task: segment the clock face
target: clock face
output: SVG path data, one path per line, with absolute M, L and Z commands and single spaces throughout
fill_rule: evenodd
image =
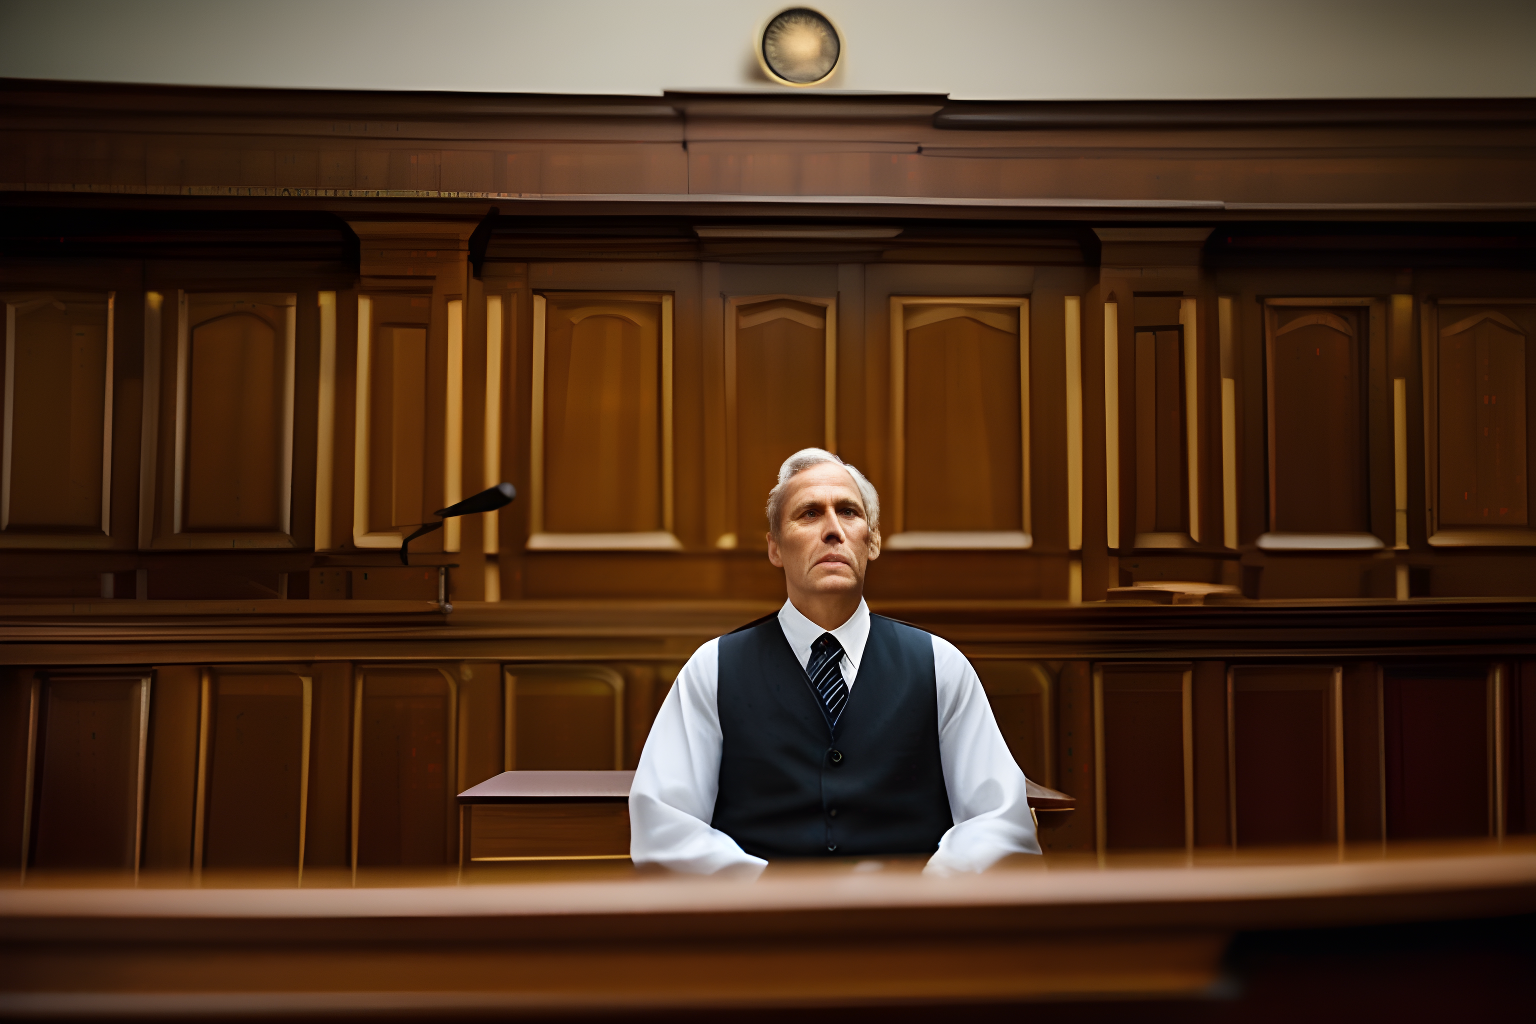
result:
M 771 77 L 784 84 L 800 86 L 816 84 L 828 78 L 837 66 L 841 52 L 841 41 L 836 29 L 827 18 L 815 11 L 803 8 L 794 8 L 782 12 L 770 21 L 763 33 L 760 48 L 760 55 L 764 68 Z

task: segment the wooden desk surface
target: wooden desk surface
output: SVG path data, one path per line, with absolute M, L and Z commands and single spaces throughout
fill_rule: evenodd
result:
M 1383 850 L 1303 850 L 1194 858 L 1021 858 L 980 876 L 929 878 L 911 861 L 776 865 L 755 882 L 628 873 L 612 880 L 319 889 L 149 889 L 26 888 L 0 891 L 0 1014 L 234 1013 L 267 1006 L 272 1012 L 371 1012 L 385 995 L 422 1012 L 521 1012 L 879 1005 L 895 1002 L 1198 996 L 1217 986 L 1228 941 L 1236 931 L 1503 916 L 1536 912 L 1536 841 L 1522 840 Z M 840 967 L 830 978 L 815 967 L 831 955 Z
M 458 794 L 459 804 L 477 804 L 571 800 L 623 800 L 628 798 L 635 771 L 507 771 Z M 1029 806 L 1039 809 L 1066 810 L 1075 807 L 1075 798 L 1026 779 Z

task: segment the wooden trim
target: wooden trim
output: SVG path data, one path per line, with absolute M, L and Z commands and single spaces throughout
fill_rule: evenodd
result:
M 504 322 L 503 296 L 499 294 L 486 295 L 486 321 L 487 325 L 482 483 L 488 488 L 501 482 L 502 406 L 502 374 Z M 482 513 L 482 552 L 487 555 L 499 553 L 499 512 Z M 495 597 L 487 592 L 486 601 L 499 600 L 499 574 L 487 574 L 487 582 L 494 575 L 498 582 Z
M 299 675 L 302 689 L 302 713 L 298 857 L 297 885 L 302 887 L 306 853 L 309 782 L 311 754 L 313 693 L 313 677 L 309 675 Z
M 892 295 L 889 300 L 891 407 L 891 436 L 893 497 L 887 501 L 894 528 L 886 536 L 885 547 L 900 551 L 904 543 L 897 539 L 905 530 L 905 432 L 906 308 L 910 306 L 962 306 L 1007 307 L 1016 309 L 1020 364 L 1020 392 L 1022 475 L 1021 532 L 1026 540 L 1024 547 L 1032 547 L 1031 478 L 1029 297 L 967 296 L 908 296 Z M 922 532 L 925 536 L 938 537 L 939 533 Z
M 1394 500 L 1394 548 L 1405 551 L 1408 547 L 1407 515 L 1408 511 L 1408 470 L 1407 381 L 1405 377 L 1393 377 L 1393 389 Z
M 1490 666 L 1487 681 L 1488 701 L 1488 787 L 1490 835 L 1501 840 L 1506 836 L 1507 814 L 1506 780 L 1507 770 L 1506 732 L 1507 703 L 1505 699 L 1506 680 L 1509 674 L 1507 664 L 1500 662 Z
M 1223 546 L 1231 550 L 1237 549 L 1239 543 L 1238 514 L 1236 385 L 1235 378 L 1223 376 L 1221 393 L 1223 488 Z
M 446 301 L 447 351 L 444 445 L 444 508 L 463 499 L 463 434 L 464 420 L 463 401 L 464 379 L 463 354 L 463 298 L 454 298 Z M 458 552 L 461 546 L 462 520 L 457 516 L 443 521 L 443 552 Z
M 1082 368 L 1082 301 L 1080 296 L 1065 296 L 1064 301 L 1065 327 L 1064 335 L 1065 355 L 1066 450 L 1068 529 L 1068 551 L 1081 551 L 1083 544 L 1083 462 L 1084 456 Z
M 1196 813 L 1193 714 L 1192 667 L 1187 667 L 1181 676 L 1182 730 L 1184 801 L 1184 828 L 1186 853 L 1192 857 L 1195 847 L 1195 814 Z
M 363 712 L 363 692 L 365 681 L 365 672 L 358 666 L 352 673 L 353 718 L 352 722 L 350 786 L 350 858 L 351 880 L 353 887 L 357 884 L 360 816 Z
M 1200 370 L 1197 299 L 1184 297 L 1180 303 L 1180 321 L 1184 362 L 1186 457 L 1186 474 L 1188 493 L 1188 525 L 1190 537 L 1197 545 L 1201 540 L 1201 476 L 1199 415 L 1202 393 L 1199 387 Z
M 37 776 L 38 735 L 41 703 L 41 682 L 38 673 L 34 672 L 29 685 L 29 695 L 26 762 L 24 776 L 23 810 L 21 838 L 19 883 L 24 884 L 31 857 L 31 837 Z
M 354 448 L 353 545 L 365 549 L 398 548 L 405 535 L 398 531 L 369 532 L 371 477 L 371 381 L 372 301 L 369 295 L 358 295 L 357 340 L 355 371 L 356 386 Z
M 1119 416 L 1120 408 L 1118 303 L 1107 301 L 1104 305 L 1104 388 L 1106 479 L 1106 547 L 1113 552 L 1120 548 L 1121 509 L 1120 488 L 1120 437 Z
M 176 370 L 173 415 L 174 443 L 172 453 L 173 496 L 171 514 L 172 534 L 181 535 L 183 525 L 186 424 L 185 411 L 188 400 L 187 394 L 190 356 L 190 333 L 187 292 L 177 289 L 177 325 L 175 347 Z
M 1229 847 L 1234 850 L 1238 847 L 1237 824 L 1237 785 L 1235 730 L 1235 674 L 1238 666 L 1228 665 L 1226 671 L 1226 690 L 1225 695 L 1226 717 L 1226 785 L 1228 808 L 1228 833 Z
M 139 678 L 139 726 L 137 740 L 137 754 L 133 846 L 132 857 L 135 885 L 138 881 L 142 858 L 147 791 L 148 746 L 152 677 L 147 675 Z
M 326 551 L 333 547 L 332 530 L 335 442 L 336 366 L 336 291 L 320 291 L 318 295 L 320 326 L 320 359 L 318 385 L 317 452 L 315 511 L 315 551 Z
M 674 438 L 674 295 L 669 292 L 661 294 L 661 336 L 662 470 L 663 530 L 669 534 L 675 534 L 675 491 L 674 487 L 675 465 Z
M 547 322 L 547 300 L 543 294 L 535 293 L 532 297 L 532 382 L 530 402 L 531 416 L 529 433 L 530 441 L 530 461 L 528 527 L 531 538 L 543 532 L 544 407 L 544 389 Z
M 203 870 L 207 788 L 209 767 L 208 763 L 210 738 L 212 689 L 212 669 L 205 668 L 200 671 L 199 717 L 192 859 L 194 885 L 200 886 Z
M 1095 835 L 1096 852 L 1102 866 L 1107 853 L 1107 823 L 1103 704 L 1103 666 L 1095 664 L 1092 673 L 1092 696 L 1094 737 Z
M 113 452 L 115 377 L 115 291 L 108 291 L 107 296 L 107 318 L 105 342 L 103 442 L 102 447 L 102 506 L 101 533 L 105 536 L 111 535 L 111 493 Z M 9 435 L 9 410 L 7 416 L 7 435 Z M 9 485 L 9 472 L 6 476 L 7 490 Z M 12 376 L 7 372 L 8 385 Z
M 1343 665 L 1335 665 L 1331 681 L 1331 691 L 1330 695 L 1333 786 L 1335 820 L 1334 824 L 1337 844 L 1341 859 L 1347 843 L 1346 807 L 1344 717 L 1343 706 Z
M 158 454 L 162 343 L 162 313 L 164 297 L 159 291 L 145 292 L 144 327 L 144 358 L 143 391 L 140 442 L 139 507 L 138 541 L 140 549 L 149 549 L 154 539 L 157 500 Z

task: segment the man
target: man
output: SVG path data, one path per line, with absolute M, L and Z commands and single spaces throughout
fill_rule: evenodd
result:
M 862 473 L 827 451 L 806 448 L 785 460 L 767 504 L 769 560 L 784 570 L 788 599 L 779 612 L 703 645 L 683 668 L 660 710 L 645 745 L 630 796 L 633 861 L 693 873 L 731 872 L 755 877 L 772 858 L 930 854 L 927 872 L 981 871 L 1011 853 L 1039 853 L 1023 775 L 1007 749 L 975 671 L 954 646 L 936 636 L 869 612 L 862 597 L 867 563 L 880 555 L 878 494 Z

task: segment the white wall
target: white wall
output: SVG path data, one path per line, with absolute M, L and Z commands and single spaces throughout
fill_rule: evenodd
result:
M 808 0 L 840 25 L 846 40 L 846 62 L 835 89 L 947 93 L 957 98 L 1065 99 L 1536 96 L 1536 0 L 858 0 Z M 202 85 L 519 92 L 655 94 L 664 90 L 770 88 L 758 75 L 751 48 L 756 26 L 779 10 L 804 0 L 222 0 L 3 0 L 0 4 L 0 75 L 8 77 Z

